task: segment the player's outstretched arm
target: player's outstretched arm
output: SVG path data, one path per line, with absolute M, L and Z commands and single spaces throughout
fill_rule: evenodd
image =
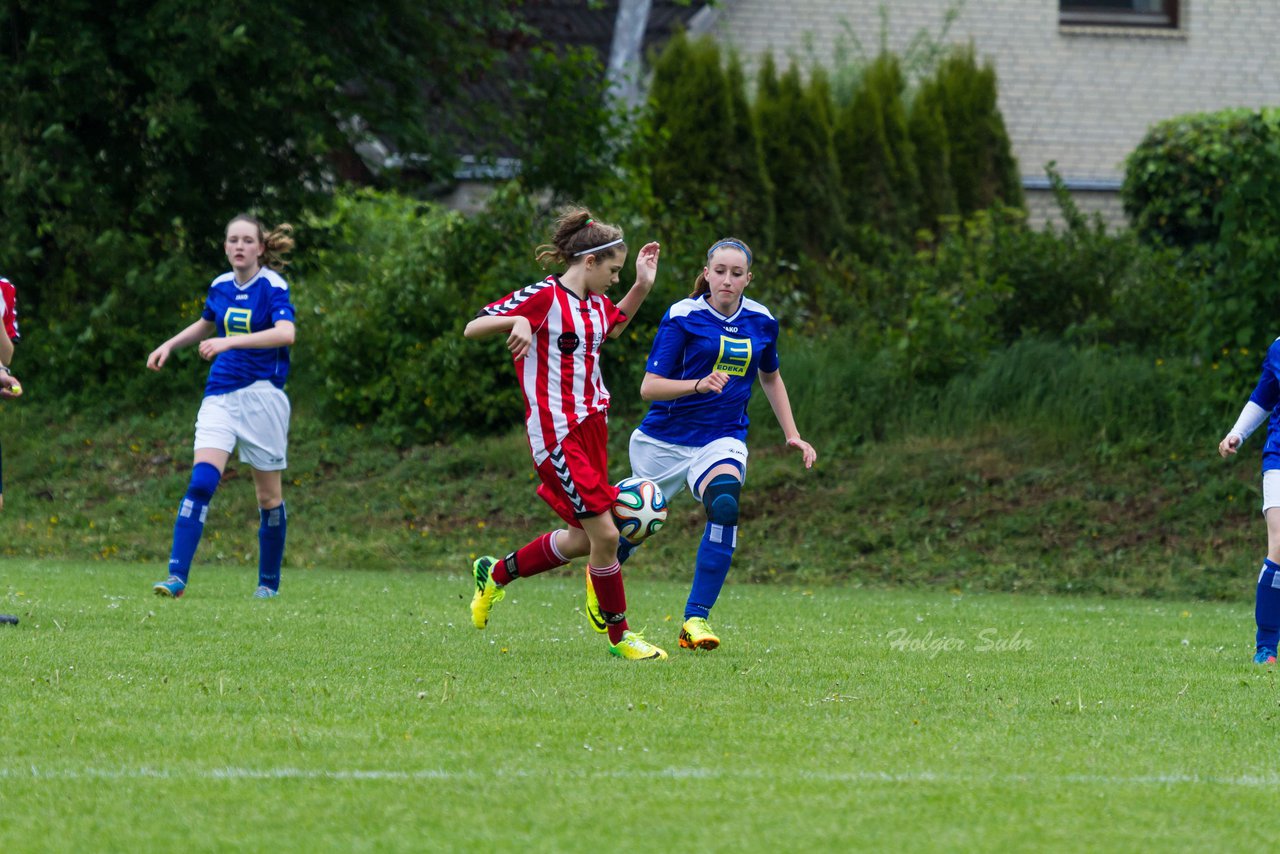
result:
M 626 328 L 649 294 L 656 279 L 660 252 L 660 243 L 650 242 L 640 249 L 635 261 L 636 275 L 635 282 L 618 304 L 618 309 L 627 317 L 609 331 L 609 338 L 618 338 Z
M 464 329 L 464 336 L 470 339 L 476 339 L 502 333 L 507 333 L 507 346 L 514 358 L 519 359 L 526 355 L 532 343 L 532 326 L 526 317 L 513 315 L 497 316 L 486 315 L 472 319 Z
M 764 392 L 784 433 L 788 445 L 801 450 L 805 467 L 812 468 L 817 458 L 816 450 L 806 441 L 801 438 L 795 423 L 786 388 L 779 371 L 771 372 L 760 371 L 758 375 Z
M 156 371 L 160 370 L 167 361 L 172 351 L 194 344 L 213 334 L 216 328 L 214 323 L 201 318 L 162 344 L 149 355 L 147 362 L 147 368 Z
M 642 381 L 640 393 L 643 400 L 650 401 L 667 401 L 695 394 L 718 393 L 722 392 L 729 378 L 725 372 L 715 371 L 706 376 L 692 379 L 672 379 L 647 371 Z
M 198 348 L 200 356 L 206 360 L 210 360 L 221 353 L 231 349 L 267 349 L 292 346 L 296 339 L 296 327 L 292 321 L 278 319 L 272 328 L 248 334 L 216 338 L 207 338 L 201 341 Z

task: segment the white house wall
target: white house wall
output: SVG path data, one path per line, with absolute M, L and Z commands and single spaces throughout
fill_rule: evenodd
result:
M 1120 217 L 1114 193 L 1123 176 L 1123 162 L 1153 123 L 1180 114 L 1238 106 L 1255 107 L 1280 104 L 1280 0 L 1183 0 L 1178 30 L 1059 26 L 1057 0 L 967 0 L 947 35 L 947 42 L 974 42 L 980 60 L 991 61 L 998 75 L 999 103 L 1034 213 L 1043 215 L 1045 164 L 1053 160 L 1070 186 L 1082 190 L 1080 201 L 1112 218 Z M 880 41 L 882 5 L 889 10 L 888 47 L 900 56 L 920 30 L 938 36 L 949 1 L 938 0 L 726 0 L 712 29 L 718 39 L 737 49 L 750 70 L 769 50 L 784 68 L 792 56 L 832 64 L 846 21 L 867 51 L 876 51 Z

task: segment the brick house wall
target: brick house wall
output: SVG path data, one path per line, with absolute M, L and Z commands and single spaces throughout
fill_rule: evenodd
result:
M 998 76 L 999 102 L 1020 168 L 1033 223 L 1055 219 L 1043 166 L 1053 160 L 1085 211 L 1100 211 L 1112 224 L 1125 221 L 1117 196 L 1126 158 L 1153 123 L 1179 114 L 1233 107 L 1256 107 L 1280 105 L 1280 0 L 1181 0 L 1178 29 L 1117 28 L 1059 25 L 1059 0 L 966 0 L 945 38 L 948 43 L 974 42 L 980 60 L 992 62 Z M 724 0 L 711 30 L 722 43 L 737 49 L 749 70 L 769 51 L 784 68 L 791 57 L 830 64 L 850 31 L 872 54 L 880 44 L 882 6 L 888 9 L 887 47 L 902 56 L 913 38 L 923 30 L 936 38 L 943 28 L 944 0 Z

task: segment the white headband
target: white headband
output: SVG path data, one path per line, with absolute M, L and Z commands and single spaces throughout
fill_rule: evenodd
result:
M 574 253 L 572 257 L 577 257 L 598 252 L 602 250 L 610 248 L 624 242 L 623 238 L 621 237 L 610 242 Z

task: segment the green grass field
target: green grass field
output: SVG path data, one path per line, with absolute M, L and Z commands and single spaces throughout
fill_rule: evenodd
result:
M 675 581 L 635 579 L 628 594 L 632 624 L 669 649 L 668 662 L 627 663 L 612 658 L 581 616 L 581 576 L 567 571 L 513 585 L 484 633 L 468 623 L 469 580 L 458 574 L 287 568 L 279 600 L 252 601 L 253 570 L 200 563 L 183 601 L 158 600 L 149 591 L 154 565 L 0 560 L 0 610 L 22 618 L 0 633 L 0 850 L 596 850 L 607 847 L 646 851 L 978 849 L 1120 849 L 1237 850 L 1266 847 L 1279 773 L 1269 739 L 1280 700 L 1275 671 L 1250 664 L 1252 611 L 1239 604 L 739 584 L 728 586 L 713 621 L 725 644 L 714 653 L 683 653 L 674 644 L 685 589 Z

